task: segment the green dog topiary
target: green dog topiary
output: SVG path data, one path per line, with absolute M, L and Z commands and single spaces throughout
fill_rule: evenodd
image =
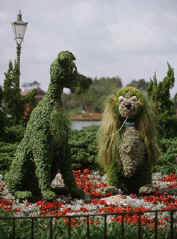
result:
M 106 105 L 101 126 L 99 130 L 98 137 L 99 151 L 98 156 L 99 162 L 104 168 L 107 174 L 108 184 L 121 188 L 124 193 L 138 193 L 140 187 L 151 183 L 152 178 L 152 166 L 156 159 L 159 151 L 156 138 L 155 122 L 153 120 L 153 115 L 149 107 L 145 98 L 138 89 L 131 87 L 125 87 L 119 91 L 113 96 L 110 98 Z
M 63 51 L 58 54 L 57 59 L 51 64 L 50 73 L 50 82 L 48 90 L 44 98 L 43 98 L 32 112 L 25 131 L 24 137 L 18 147 L 16 152 L 16 156 L 11 165 L 10 170 L 6 177 L 6 181 L 10 192 L 18 198 L 31 198 L 34 200 L 43 197 L 43 199 L 50 200 L 56 198 L 56 194 L 51 187 L 51 182 L 56 175 L 57 171 L 60 169 L 64 179 L 65 184 L 72 196 L 82 196 L 85 194 L 77 188 L 71 169 L 70 156 L 70 150 L 68 144 L 68 135 L 70 128 L 70 123 L 63 110 L 61 96 L 64 87 L 70 88 L 71 92 L 79 89 L 83 84 L 82 80 L 77 72 L 76 66 L 74 62 L 75 58 L 71 52 L 67 51 Z M 88 79 L 87 86 L 91 83 L 87 77 L 83 80 Z

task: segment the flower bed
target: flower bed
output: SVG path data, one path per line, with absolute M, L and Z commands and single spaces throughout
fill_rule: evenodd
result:
M 8 200 L 3 196 L 3 190 L 7 190 L 1 179 L 0 190 L 1 191 L 0 198 L 0 208 L 7 212 L 12 212 L 16 217 L 27 216 L 38 216 L 42 217 L 51 216 L 84 215 L 105 213 L 109 214 L 114 213 L 130 213 L 124 216 L 124 223 L 131 225 L 139 224 L 139 220 L 138 211 L 143 213 L 150 210 L 177 210 L 177 195 L 169 195 L 166 191 L 177 188 L 177 175 L 173 174 L 161 177 L 158 175 L 154 176 L 154 185 L 156 188 L 156 192 L 152 195 L 141 197 L 137 197 L 137 195 L 116 195 L 112 196 L 110 192 L 106 194 L 105 189 L 107 186 L 105 175 L 100 175 L 99 172 L 92 172 L 87 169 L 83 170 L 73 170 L 76 182 L 79 188 L 83 189 L 89 200 L 70 199 L 69 197 L 63 196 L 52 202 L 48 202 L 43 200 L 38 201 L 35 203 L 31 203 L 27 201 L 20 202 L 14 199 Z M 155 213 L 147 213 L 141 216 L 141 224 L 153 228 L 155 221 Z M 164 211 L 158 215 L 158 226 L 163 227 L 169 225 L 170 219 L 168 212 Z M 108 222 L 121 224 L 123 217 L 122 215 L 114 216 L 110 216 Z M 79 227 L 84 221 L 76 218 L 75 217 L 72 221 L 72 227 Z M 89 223 L 97 225 L 103 222 L 96 216 L 93 220 L 89 220 Z M 62 185 L 63 183 L 60 173 L 55 178 L 55 184 Z M 176 228 L 177 216 L 177 211 L 174 214 L 174 224 Z M 65 223 L 69 222 L 67 218 L 65 218 Z M 138 213 L 131 214 L 131 212 L 136 212 Z

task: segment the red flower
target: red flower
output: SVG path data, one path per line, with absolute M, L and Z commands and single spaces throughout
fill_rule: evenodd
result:
M 90 174 L 90 170 L 88 169 L 84 169 L 83 172 L 85 174 Z

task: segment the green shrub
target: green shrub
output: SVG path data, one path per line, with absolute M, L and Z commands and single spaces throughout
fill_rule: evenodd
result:
M 2 174 L 4 175 L 8 170 L 12 161 L 14 158 L 17 147 L 20 141 L 23 137 L 24 133 L 24 127 L 20 125 L 15 125 L 17 126 L 6 127 L 2 139 L 1 137 L 0 146 L 0 174 Z
M 0 142 L 0 174 L 3 174 L 4 175 L 8 170 L 12 161 L 14 158 L 14 157 L 18 143 L 12 143 Z
M 87 168 L 94 169 L 98 166 L 96 162 L 97 150 L 96 135 L 98 128 L 98 126 L 89 126 L 79 131 L 77 130 L 72 130 L 71 135 L 69 139 L 69 143 L 71 150 L 72 167 L 75 169 L 82 169 Z
M 159 82 L 157 78 L 155 72 L 153 79 L 149 82 L 148 86 L 147 91 L 149 97 L 153 103 L 152 105 L 155 113 L 156 115 L 156 119 L 158 127 L 158 130 L 161 137 L 170 138 L 177 136 L 176 131 L 177 133 L 177 122 L 174 102 L 170 97 L 170 90 L 174 87 L 175 81 L 174 70 L 170 65 L 168 62 L 168 70 L 165 77 L 164 77 L 162 81 Z
M 166 174 L 177 173 L 177 137 L 173 138 L 168 138 L 170 139 L 165 138 L 161 139 L 160 144 L 161 142 L 161 148 L 162 152 L 160 157 L 158 161 L 156 166 L 155 167 L 155 171 L 159 171 L 163 174 Z
M 160 137 L 167 138 L 172 138 L 177 137 L 177 119 L 176 114 L 172 115 L 169 115 L 168 112 L 166 112 L 162 114 L 157 114 L 157 122 L 159 134 L 162 136 Z
M 13 143 L 16 142 L 20 142 L 23 137 L 25 128 L 21 125 L 16 125 L 14 126 L 13 126 L 5 128 L 5 132 L 4 139 L 5 142 L 9 142 Z
M 1 128 L 0 133 L 0 138 L 2 139 L 4 135 L 5 127 L 7 123 L 6 115 L 5 114 L 1 109 L 0 107 L 0 124 Z

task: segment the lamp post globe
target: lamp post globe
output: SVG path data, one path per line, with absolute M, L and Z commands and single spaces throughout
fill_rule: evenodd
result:
M 18 86 L 19 88 L 20 80 L 20 63 L 21 49 L 21 45 L 23 41 L 24 37 L 27 27 L 28 23 L 23 21 L 22 18 L 21 10 L 19 10 L 19 12 L 17 16 L 17 21 L 16 21 L 11 24 L 13 29 L 16 42 L 17 46 L 17 62 L 19 74 L 19 79 Z

